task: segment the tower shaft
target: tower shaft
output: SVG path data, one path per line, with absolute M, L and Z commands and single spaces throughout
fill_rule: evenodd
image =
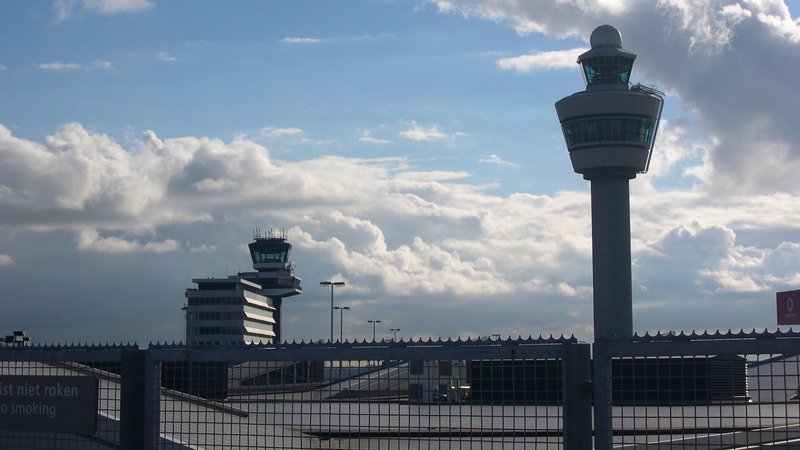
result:
M 608 336 L 631 336 L 633 332 L 630 228 L 629 177 L 621 175 L 591 177 L 591 189 L 593 280 L 594 330 Z

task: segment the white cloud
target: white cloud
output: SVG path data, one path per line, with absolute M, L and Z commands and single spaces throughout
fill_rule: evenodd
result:
M 91 63 L 90 67 L 93 68 L 97 69 L 108 70 L 112 68 L 112 66 L 111 62 L 103 60 L 98 60 Z
M 37 68 L 44 70 L 58 71 L 71 70 L 77 70 L 83 68 L 83 66 L 79 64 L 75 63 L 50 62 L 52 63 L 37 64 Z
M 0 72 L 6 71 L 7 70 L 7 66 L 6 66 L 2 64 L 0 64 Z
M 426 126 L 419 124 L 415 121 L 412 121 L 406 125 L 409 127 L 398 134 L 403 138 L 418 142 L 423 141 L 430 141 L 443 140 L 455 138 L 463 135 L 462 132 L 447 133 L 441 130 L 440 129 L 438 124 L 433 124 Z
M 793 174 L 800 172 L 800 129 L 795 125 L 796 106 L 800 101 L 794 74 L 800 69 L 800 60 L 787 55 L 800 55 L 800 22 L 792 18 L 786 5 L 782 0 L 742 1 L 726 0 L 635 2 L 631 1 L 585 2 L 535 2 L 464 0 L 433 0 L 441 11 L 506 23 L 520 34 L 543 33 L 557 38 L 578 37 L 587 40 L 592 30 L 601 23 L 611 23 L 623 33 L 623 46 L 638 55 L 632 79 L 654 83 L 670 94 L 669 101 L 680 101 L 683 109 L 694 113 L 687 123 L 695 134 L 703 134 L 710 145 L 704 148 L 708 169 L 703 175 L 719 194 L 796 191 Z M 530 55 L 504 62 L 509 69 L 520 70 L 547 66 L 546 60 Z M 763 66 L 780 64 L 782 68 L 769 71 L 769 81 L 764 79 Z
M 527 72 L 544 69 L 561 69 L 566 68 L 573 69 L 577 69 L 577 56 L 588 50 L 585 48 L 577 48 L 568 50 L 542 52 L 514 57 L 501 59 L 496 62 L 499 68 L 506 70 L 511 70 L 519 72 Z
M 326 38 L 302 37 L 284 37 L 279 42 L 287 44 L 307 45 L 311 44 L 334 43 L 344 43 L 362 41 L 370 38 L 370 35 L 361 35 L 357 36 L 350 36 Z
M 102 70 L 108 70 L 112 68 L 111 62 L 102 60 L 98 60 L 88 64 L 84 65 L 76 63 L 67 63 L 56 61 L 55 62 L 38 64 L 37 67 L 42 70 L 55 71 L 87 70 L 93 70 L 97 69 Z
M 178 60 L 176 57 L 168 53 L 164 52 L 160 52 L 155 55 L 156 59 L 161 61 L 168 62 L 177 62 Z
M 178 250 L 179 246 L 177 242 L 171 239 L 167 239 L 160 242 L 148 242 L 143 244 L 137 241 L 133 241 L 118 237 L 101 237 L 97 230 L 86 229 L 79 232 L 77 236 L 77 247 L 82 250 L 110 253 L 129 253 L 140 252 L 157 253 L 172 252 Z
M 0 267 L 13 265 L 14 261 L 11 256 L 4 254 L 0 254 Z
M 498 165 L 502 165 L 512 167 L 520 167 L 520 165 L 516 163 L 504 160 L 499 156 L 495 154 L 491 154 L 488 158 L 484 159 L 480 159 L 479 162 Z
M 286 37 L 282 39 L 281 38 L 280 42 L 290 44 L 316 44 L 321 43 L 327 41 L 319 38 L 301 37 Z
M 113 15 L 123 13 L 132 13 L 144 11 L 153 7 L 154 5 L 151 0 L 57 0 L 52 4 L 58 20 L 64 20 L 78 12 L 84 12 L 105 15 Z
M 353 287 L 341 301 L 364 306 L 361 314 L 384 318 L 420 334 L 454 334 L 466 329 L 488 334 L 487 326 L 544 333 L 580 332 L 586 339 L 591 321 L 591 241 L 589 192 L 560 192 L 552 196 L 525 194 L 497 196 L 470 182 L 469 172 L 416 170 L 403 158 L 360 159 L 330 156 L 293 162 L 272 161 L 267 149 L 253 142 L 189 137 L 164 140 L 148 129 L 136 151 L 127 150 L 103 134 L 89 132 L 79 124 L 66 125 L 39 143 L 15 137 L 7 127 L 0 127 L 0 245 L 10 255 L 15 234 L 36 233 L 31 242 L 66 232 L 75 234 L 75 250 L 81 255 L 122 254 L 131 259 L 171 255 L 175 264 L 209 267 L 208 276 L 222 276 L 226 264 L 247 266 L 247 255 L 240 248 L 254 225 L 287 225 L 299 274 L 308 283 L 339 273 Z M 744 295 L 769 298 L 772 291 L 789 289 L 800 279 L 798 230 L 800 193 L 786 193 L 752 196 L 716 196 L 699 184 L 691 190 L 659 190 L 656 184 L 638 190 L 644 180 L 633 180 L 632 219 L 635 296 L 637 329 L 749 325 L 766 326 L 772 318 L 764 312 L 741 317 L 723 302 Z M 305 339 L 324 326 L 324 317 L 316 324 L 316 297 L 309 284 L 302 302 L 292 303 L 290 317 L 304 317 L 306 322 L 291 329 Z M 665 168 L 704 163 L 676 132 L 673 136 L 676 148 Z M 726 313 L 703 323 L 705 305 L 714 305 Z M 492 309 L 479 319 L 469 312 L 489 301 Z M 173 287 L 178 297 L 190 278 L 207 274 L 199 271 Z M 451 313 L 459 329 L 434 320 Z M 214 251 L 213 263 L 197 256 Z M 166 305 L 157 306 L 165 315 L 176 308 Z M 96 264 L 109 265 L 101 257 Z
M 287 127 L 283 128 L 277 127 L 265 127 L 260 130 L 260 134 L 265 137 L 272 138 L 279 138 L 287 136 L 294 136 L 299 135 L 303 133 L 303 129 L 294 127 Z
M 391 142 L 390 140 L 377 138 L 373 136 L 370 131 L 364 131 L 358 140 L 363 143 L 370 144 L 381 145 L 390 144 Z

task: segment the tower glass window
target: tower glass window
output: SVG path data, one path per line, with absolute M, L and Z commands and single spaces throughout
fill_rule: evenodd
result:
M 634 59 L 623 56 L 596 56 L 581 60 L 586 84 L 588 85 L 604 83 L 628 83 L 632 69 Z
M 599 118 L 586 118 L 567 121 L 562 124 L 562 130 L 568 147 L 583 144 L 599 142 L 626 142 L 651 146 L 656 124 L 654 120 L 626 117 L 601 117 Z
M 265 251 L 253 250 L 252 253 L 252 259 L 254 263 L 285 263 L 287 259 L 288 252 L 284 251 L 280 251 L 275 249 L 270 249 Z

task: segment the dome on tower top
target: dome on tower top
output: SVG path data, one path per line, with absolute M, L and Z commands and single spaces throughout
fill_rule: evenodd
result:
M 621 34 L 617 29 L 610 25 L 601 25 L 593 31 L 590 37 L 590 43 L 592 48 L 604 48 L 602 47 L 618 48 L 622 48 L 622 39 Z

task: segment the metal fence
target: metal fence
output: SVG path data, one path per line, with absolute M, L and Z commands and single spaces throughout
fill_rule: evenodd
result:
M 707 449 L 760 448 L 800 448 L 800 404 L 798 396 L 800 333 L 760 332 L 719 334 L 668 334 L 613 341 L 598 342 L 594 346 L 595 420 L 596 448 L 656 449 L 661 448 L 703 448 Z
M 434 449 L 563 448 L 563 354 L 574 346 L 589 347 L 564 338 L 509 341 L 478 341 L 344 344 L 333 346 L 293 345 L 280 348 L 222 347 L 188 348 L 177 346 L 150 347 L 148 354 L 155 382 L 172 391 L 210 400 L 196 403 L 190 396 L 160 396 L 160 441 L 195 448 L 378 449 Z
M 88 348 L 83 346 L 51 346 L 35 348 L 0 348 L 0 400 L 4 400 L 0 407 L 0 449 L 81 449 L 116 448 L 121 441 L 120 418 L 121 391 L 122 381 L 120 376 L 124 351 L 139 351 L 137 346 L 96 346 Z M 43 377 L 90 377 L 97 380 L 96 413 L 94 433 L 84 435 L 62 432 L 15 431 L 7 429 L 12 417 L 23 422 L 14 428 L 27 430 L 26 422 L 34 426 L 41 417 L 63 420 L 55 415 L 59 413 L 51 403 L 38 396 L 21 397 L 15 394 L 19 388 L 34 387 L 35 384 L 15 386 L 8 382 L 15 377 L 25 380 L 39 380 Z
M 638 336 L 631 339 L 602 341 L 590 346 L 571 339 L 530 339 L 320 344 L 285 344 L 273 346 L 214 346 L 150 345 L 145 351 L 133 346 L 0 348 L 0 449 L 56 448 L 60 449 L 151 448 L 167 449 L 232 448 L 418 449 L 621 448 L 800 448 L 800 413 L 798 397 L 800 333 L 751 333 Z M 96 422 L 90 433 L 67 433 L 8 426 L 8 380 L 42 380 L 37 377 L 80 377 L 97 379 Z M 34 423 L 48 411 L 44 401 L 21 410 Z
M 54 435 L 36 432 L 0 431 L 0 448 L 151 448 L 420 449 L 561 448 L 591 425 L 588 405 L 564 387 L 577 383 L 585 390 L 589 372 L 589 346 L 571 339 L 537 339 L 348 343 L 331 345 L 295 344 L 275 346 L 215 346 L 151 345 L 146 351 L 133 348 L 39 348 L 0 349 L 0 375 L 102 375 L 98 429 L 93 435 Z

